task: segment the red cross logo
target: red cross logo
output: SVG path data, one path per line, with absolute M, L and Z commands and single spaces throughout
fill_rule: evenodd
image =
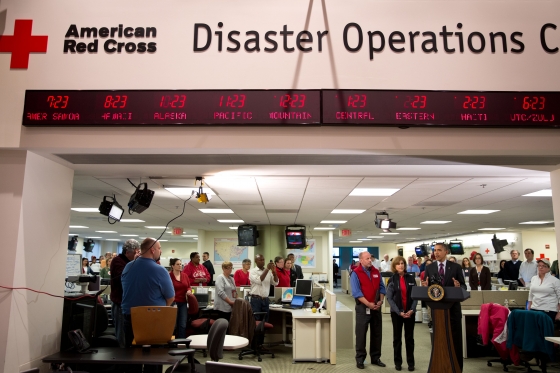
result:
M 10 65 L 10 68 L 15 69 L 27 69 L 28 67 L 30 53 L 46 53 L 47 51 L 48 36 L 31 36 L 33 20 L 15 20 L 14 35 L 0 35 L 0 52 L 5 52 L 12 53 Z
M 488 248 L 485 250 L 486 254 L 490 254 L 488 253 L 490 252 Z

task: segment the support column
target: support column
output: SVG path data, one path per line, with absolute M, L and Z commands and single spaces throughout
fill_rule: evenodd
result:
M 0 204 L 2 211 L 0 222 L 2 229 L 2 269 L 0 273 L 0 285 L 10 287 L 25 287 L 62 296 L 64 292 L 65 269 L 72 194 L 73 170 L 30 152 L 19 150 L 0 150 Z M 60 346 L 63 299 L 35 293 L 27 290 L 11 290 L 0 288 L 0 371 L 15 372 L 34 367 L 40 367 L 42 357 L 58 351 Z
M 560 169 L 551 172 L 550 174 L 552 194 L 553 212 L 554 216 L 555 228 L 557 255 L 558 260 L 560 261 Z
M 330 290 L 333 291 L 334 277 L 332 260 L 333 260 L 332 256 L 333 246 L 333 231 L 328 231 L 327 242 L 327 251 L 324 256 L 325 258 L 323 261 L 325 270 L 328 274 L 328 278 Z

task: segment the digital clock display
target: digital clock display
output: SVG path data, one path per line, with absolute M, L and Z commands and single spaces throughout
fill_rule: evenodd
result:
M 184 91 L 41 91 L 31 90 L 26 92 L 23 120 L 24 126 L 131 126 L 154 125 L 296 125 L 300 124 L 311 125 L 320 124 L 320 90 L 294 90 L 200 91 L 196 90 Z
M 558 127 L 557 119 L 560 115 L 560 92 L 478 92 L 456 91 L 407 91 L 369 90 L 322 90 L 323 115 L 322 120 L 323 125 L 341 125 L 345 124 L 375 126 L 400 126 L 407 127 L 414 126 L 483 127 L 512 127 L 531 128 Z
M 213 125 L 295 126 L 302 125 L 347 126 L 387 126 L 410 127 L 421 126 L 472 127 L 549 128 L 560 127 L 556 120 L 560 115 L 560 92 L 503 92 L 447 91 L 361 90 L 326 90 L 130 90 L 108 91 L 26 91 L 23 119 L 24 126 L 151 126 L 155 125 L 178 126 Z

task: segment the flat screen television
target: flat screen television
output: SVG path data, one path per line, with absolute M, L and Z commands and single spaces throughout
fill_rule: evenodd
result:
M 426 245 L 420 245 L 415 247 L 415 254 L 419 257 L 423 257 L 428 255 L 428 253 Z
M 253 225 L 240 225 L 237 230 L 238 234 L 238 246 L 257 246 L 257 239 L 259 236 L 257 226 Z
M 305 228 L 301 228 L 299 229 L 286 229 L 285 231 L 287 247 L 289 249 L 300 249 L 305 247 L 306 245 Z
M 462 255 L 464 254 L 464 250 L 462 242 L 451 242 L 449 243 L 450 253 L 452 255 Z

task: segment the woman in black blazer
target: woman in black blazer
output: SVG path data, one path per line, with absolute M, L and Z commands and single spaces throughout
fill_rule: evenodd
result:
M 491 290 L 491 275 L 490 271 L 487 267 L 483 266 L 483 258 L 481 254 L 477 253 L 474 257 L 475 266 L 471 269 L 469 277 L 469 283 L 471 290 Z
M 414 337 L 415 315 L 417 300 L 412 300 L 411 295 L 412 287 L 416 286 L 415 273 L 407 273 L 406 270 L 407 265 L 405 260 L 402 256 L 398 256 L 391 262 L 391 271 L 395 274 L 388 280 L 387 291 L 387 300 L 390 304 L 393 329 L 393 337 L 394 359 L 395 367 L 397 371 L 401 371 L 402 359 L 402 330 L 404 324 L 404 330 L 407 362 L 409 371 L 413 371 L 415 363 L 414 354 Z

